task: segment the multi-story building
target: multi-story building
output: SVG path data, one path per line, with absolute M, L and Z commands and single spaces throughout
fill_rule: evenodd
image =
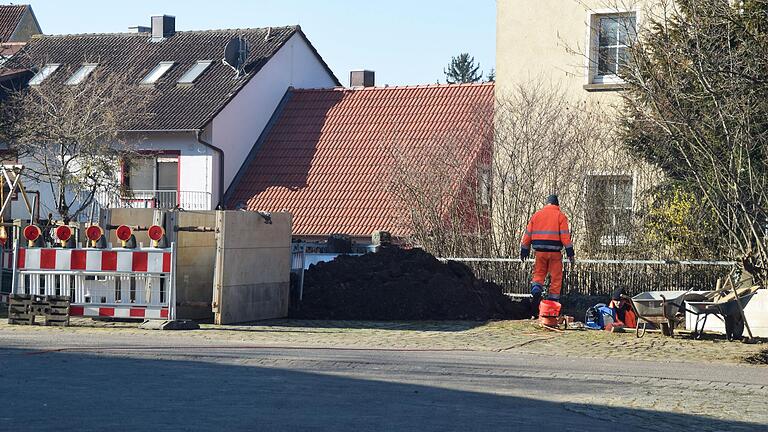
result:
M 554 186 L 544 186 L 543 193 L 559 193 L 567 197 L 563 205 L 570 212 L 579 232 L 591 240 L 577 242 L 594 248 L 624 246 L 632 242 L 632 210 L 637 208 L 638 192 L 658 177 L 650 168 L 633 160 L 621 150 L 616 120 L 620 111 L 622 90 L 626 88 L 620 72 L 629 58 L 629 48 L 636 38 L 649 1 L 597 0 L 497 0 L 497 23 L 496 98 L 501 101 L 523 88 L 536 92 L 554 92 L 581 109 L 589 111 L 593 121 L 605 128 L 602 132 L 608 140 L 607 146 L 592 151 L 581 148 L 570 161 L 594 160 L 594 164 L 568 179 L 562 179 Z M 539 172 L 529 175 L 539 175 L 557 166 L 553 161 L 553 166 L 539 166 Z M 562 154 L 552 154 L 549 159 L 563 158 Z M 563 153 L 571 151 L 565 142 Z
M 97 195 L 98 204 L 104 207 L 150 207 L 212 210 L 222 203 L 224 193 L 287 91 L 292 87 L 327 88 L 339 85 L 338 80 L 298 26 L 223 30 L 177 31 L 175 16 L 152 16 L 151 26 L 137 26 L 124 33 L 35 36 L 18 55 L 30 65 L 29 87 L 82 86 L 95 80 L 117 77 L 148 97 L 144 99 L 149 116 L 123 119 L 121 133 L 125 140 L 140 156 L 124 167 L 115 182 L 121 183 L 122 194 L 106 193 Z M 30 185 L 40 192 L 41 214 L 56 213 L 49 187 Z M 24 217 L 23 206 L 19 202 L 13 207 L 15 217 Z

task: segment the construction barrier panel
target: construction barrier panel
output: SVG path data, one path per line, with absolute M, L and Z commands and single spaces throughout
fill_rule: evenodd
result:
M 68 296 L 70 300 L 70 316 L 175 320 L 175 243 L 168 249 L 147 248 L 143 249 L 128 249 L 120 248 L 106 249 L 18 248 L 13 290 L 14 294 L 54 296 Z

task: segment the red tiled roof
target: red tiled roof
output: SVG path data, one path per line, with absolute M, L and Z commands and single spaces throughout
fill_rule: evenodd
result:
M 23 14 L 28 6 L 26 5 L 0 5 L 0 42 L 4 42 L 8 41 L 16 29 Z
M 294 235 L 322 236 L 334 233 L 343 233 L 355 236 L 368 236 L 375 230 L 388 230 L 398 237 L 405 236 L 404 212 L 396 202 L 390 188 L 393 172 L 398 162 L 397 155 L 409 155 L 427 159 L 450 136 L 470 137 L 465 169 L 457 170 L 455 179 L 445 179 L 458 184 L 465 180 L 484 146 L 490 148 L 493 84 L 466 84 L 405 87 L 308 90 L 295 90 L 288 93 L 272 126 L 258 143 L 228 192 L 228 203 L 233 207 L 246 202 L 248 210 L 271 211 L 289 210 L 293 215 Z

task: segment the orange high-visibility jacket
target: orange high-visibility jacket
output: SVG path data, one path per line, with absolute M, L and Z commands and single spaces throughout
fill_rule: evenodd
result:
M 521 249 L 526 252 L 532 247 L 534 250 L 544 252 L 559 252 L 564 246 L 569 257 L 575 256 L 570 234 L 568 220 L 564 213 L 561 212 L 559 206 L 555 205 L 549 204 L 534 214 L 528 224 L 522 240 Z

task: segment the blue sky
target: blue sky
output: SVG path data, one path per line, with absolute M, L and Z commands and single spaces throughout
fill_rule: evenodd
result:
M 343 83 L 347 83 L 349 70 L 363 68 L 376 70 L 378 85 L 432 84 L 437 80 L 444 82 L 443 68 L 449 63 L 451 56 L 464 52 L 472 54 L 486 73 L 495 64 L 495 0 L 356 0 L 261 0 L 251 1 L 217 0 L 200 1 L 160 0 L 150 1 L 26 0 L 31 3 L 45 34 L 109 32 L 121 32 L 134 25 L 149 25 L 149 15 L 164 14 L 176 15 L 176 30 L 260 27 L 299 24 L 320 53 Z

